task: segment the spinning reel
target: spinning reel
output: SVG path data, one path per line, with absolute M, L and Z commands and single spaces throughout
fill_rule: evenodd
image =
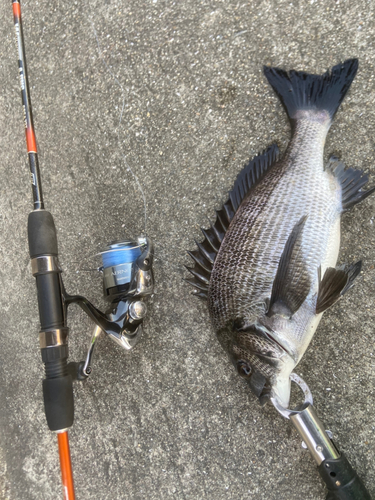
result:
M 36 279 L 41 327 L 40 338 L 40 346 L 46 377 L 43 381 L 43 392 L 47 422 L 50 429 L 58 432 L 71 426 L 74 418 L 74 410 L 72 380 L 84 380 L 90 375 L 92 358 L 97 339 L 103 332 L 126 350 L 132 349 L 138 342 L 142 332 L 142 323 L 147 311 L 144 298 L 152 293 L 154 283 L 152 270 L 153 250 L 150 241 L 146 238 L 140 237 L 136 241 L 128 240 L 109 244 L 101 253 L 102 265 L 99 269 L 103 275 L 103 290 L 105 299 L 110 303 L 105 313 L 96 308 L 88 299 L 79 295 L 72 296 L 67 293 L 63 284 L 58 258 L 56 231 L 52 215 L 44 209 L 37 209 L 29 214 L 28 230 L 32 272 Z M 78 304 L 96 324 L 85 361 L 67 363 L 68 355 L 68 342 L 67 309 L 70 304 Z
M 103 314 L 82 297 L 70 297 L 66 295 L 68 303 L 78 303 L 96 323 L 85 360 L 78 363 L 69 363 L 68 368 L 73 379 L 80 380 L 85 380 L 92 372 L 91 364 L 94 350 L 98 338 L 103 332 L 119 345 L 126 350 L 130 350 L 139 342 L 143 329 L 143 320 L 147 312 L 145 297 L 152 294 L 154 282 L 152 269 L 153 257 L 153 247 L 147 238 L 139 237 L 136 241 L 128 240 L 109 244 L 99 255 L 103 263 L 99 269 L 103 276 L 103 292 L 105 300 L 110 303 L 105 313 L 106 321 L 103 321 Z

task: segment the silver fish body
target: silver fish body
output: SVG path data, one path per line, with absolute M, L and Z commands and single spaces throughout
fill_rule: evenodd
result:
M 348 61 L 321 77 L 292 71 L 289 75 L 277 69 L 269 69 L 266 75 L 285 105 L 293 125 L 293 137 L 282 160 L 275 160 L 277 150 L 275 145 L 247 166 L 237 180 L 229 199 L 209 232 L 205 231 L 206 240 L 198 246 L 198 251 L 190 253 L 196 264 L 191 271 L 202 296 L 206 298 L 211 319 L 220 341 L 229 354 L 240 375 L 246 379 L 255 394 L 264 402 L 271 396 L 277 399 L 282 406 L 288 407 L 290 394 L 290 374 L 305 352 L 321 319 L 323 311 L 338 299 L 349 288 L 360 269 L 360 264 L 335 270 L 340 244 L 340 219 L 343 211 L 364 198 L 374 190 L 362 191 L 368 179 L 359 171 L 344 168 L 334 157 L 324 169 L 323 154 L 325 141 L 334 113 L 341 102 L 356 72 L 356 61 Z M 294 91 L 294 100 L 290 103 L 290 94 Z M 336 102 L 331 96 L 336 92 Z

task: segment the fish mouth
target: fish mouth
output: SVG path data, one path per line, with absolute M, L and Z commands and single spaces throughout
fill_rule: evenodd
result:
M 291 389 L 289 376 L 285 379 L 277 377 L 275 381 L 271 385 L 266 384 L 262 392 L 259 396 L 259 401 L 262 406 L 269 402 L 272 396 L 278 401 L 280 405 L 286 408 L 288 407 L 290 398 L 290 391 Z M 290 359 L 295 361 L 295 357 L 288 347 L 286 346 L 284 342 L 280 340 L 276 340 L 272 334 L 268 331 L 261 330 L 264 332 L 265 336 L 270 342 L 274 342 Z
M 291 382 L 289 377 L 285 378 L 278 378 L 273 385 L 270 393 L 270 397 L 274 398 L 278 402 L 281 407 L 285 408 L 289 407 L 291 387 Z
M 257 396 L 261 406 L 263 406 L 271 400 L 271 397 L 275 398 L 283 407 L 288 407 L 290 396 L 290 381 L 288 376 L 286 380 L 276 377 L 275 381 L 271 382 L 271 380 L 266 380 L 262 389 L 256 396 Z M 288 356 L 289 360 L 286 365 L 288 365 L 290 361 L 295 361 L 295 357 L 286 342 L 281 339 L 276 339 L 273 332 L 272 332 L 267 328 L 263 326 L 262 328 L 257 327 L 257 331 L 268 341 L 278 347 L 281 352 Z M 255 353 L 260 357 L 270 359 L 269 356 L 259 353 Z
M 237 356 L 241 356 L 241 349 L 249 352 L 250 355 L 248 363 L 252 364 L 251 358 L 255 357 L 268 368 L 264 370 L 260 367 L 256 370 L 256 364 L 254 361 L 253 371 L 249 377 L 246 372 L 244 378 L 246 378 L 252 392 L 258 399 L 260 404 L 263 406 L 269 401 L 271 397 L 275 397 L 282 405 L 288 404 L 290 393 L 290 386 L 288 392 L 288 384 L 283 384 L 284 374 L 290 373 L 295 365 L 295 356 L 289 344 L 286 340 L 282 339 L 267 325 L 260 322 L 252 323 L 242 320 L 233 325 L 238 335 L 237 340 L 238 351 Z M 237 362 L 241 364 L 241 358 L 235 357 L 233 361 L 238 370 Z M 245 334 L 252 336 L 254 340 L 249 342 L 246 338 Z

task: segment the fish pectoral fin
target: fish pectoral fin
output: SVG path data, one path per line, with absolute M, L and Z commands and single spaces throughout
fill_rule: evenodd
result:
M 322 280 L 319 281 L 319 288 L 316 305 L 316 314 L 319 314 L 325 311 L 341 298 L 353 285 L 355 279 L 361 271 L 362 262 L 358 261 L 357 263 L 341 266 L 337 268 L 327 268 Z
M 343 210 L 347 210 L 363 200 L 373 193 L 375 191 L 375 187 L 365 190 L 361 189 L 368 183 L 369 178 L 367 174 L 364 174 L 362 170 L 358 170 L 351 168 L 345 169 L 345 165 L 343 162 L 339 161 L 337 157 L 331 155 L 326 170 L 332 171 L 332 173 L 337 179 L 341 187 L 342 203 Z
M 310 290 L 311 284 L 306 265 L 304 261 L 301 249 L 303 229 L 307 216 L 303 216 L 294 227 L 285 245 L 283 252 L 281 256 L 273 286 L 267 314 L 269 316 L 277 314 L 291 317 L 300 307 L 305 300 Z

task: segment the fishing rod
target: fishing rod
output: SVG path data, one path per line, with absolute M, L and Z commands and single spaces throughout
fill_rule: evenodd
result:
M 304 394 L 304 402 L 294 409 L 287 409 L 280 405 L 276 398 L 271 397 L 271 401 L 277 411 L 285 418 L 291 421 L 298 432 L 302 439 L 302 447 L 309 450 L 318 467 L 319 474 L 326 485 L 328 490 L 326 500 L 371 500 L 371 496 L 356 472 L 352 467 L 345 455 L 339 451 L 337 446 L 332 439 L 332 433 L 325 428 L 313 406 L 313 399 L 312 394 L 307 384 L 301 377 L 294 373 L 292 373 L 289 378 L 301 389 Z
M 73 380 L 85 381 L 92 372 L 92 361 L 94 349 L 101 334 L 105 334 L 127 351 L 131 349 L 138 343 L 143 330 L 142 324 L 147 311 L 144 298 L 152 293 L 154 281 L 152 268 L 153 260 L 153 246 L 146 236 L 109 243 L 99 254 L 103 264 L 97 269 L 103 274 L 103 290 L 104 296 L 109 305 L 106 311 L 102 312 L 83 296 L 71 296 L 66 292 L 62 279 L 62 270 L 59 264 L 56 229 L 52 215 L 44 207 L 36 138 L 34 130 L 25 55 L 24 42 L 21 18 L 21 8 L 19 0 L 12 0 L 12 4 L 18 51 L 18 64 L 27 148 L 33 197 L 33 209 L 28 218 L 28 239 L 32 273 L 36 280 L 39 315 L 41 329 L 39 339 L 42 360 L 45 368 L 45 377 L 43 381 L 43 395 L 46 418 L 49 429 L 57 433 L 64 498 L 68 500 L 75 500 L 73 476 L 69 445 L 68 430 L 74 422 Z M 69 304 L 78 304 L 95 324 L 85 361 L 69 363 L 67 313 Z

